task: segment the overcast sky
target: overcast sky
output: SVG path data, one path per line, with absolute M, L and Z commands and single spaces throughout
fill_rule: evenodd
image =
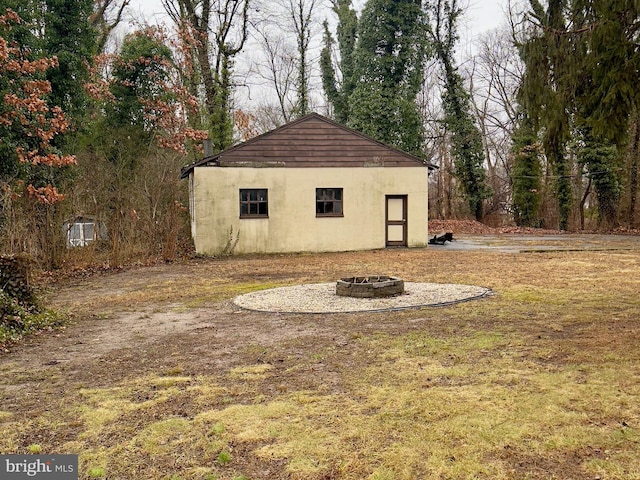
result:
M 468 0 L 469 3 L 463 19 L 464 24 L 460 26 L 460 34 L 468 38 L 472 38 L 479 34 L 497 27 L 505 20 L 506 0 Z M 130 14 L 132 18 L 146 18 L 150 23 L 154 23 L 154 19 L 162 19 L 164 11 L 162 7 L 161 0 L 132 0 L 131 5 Z M 364 2 L 355 0 L 354 4 L 360 4 Z M 327 12 L 327 16 L 333 16 L 333 12 Z
M 460 62 L 469 57 L 474 50 L 473 42 L 480 35 L 499 26 L 505 22 L 505 15 L 507 0 L 460 0 L 463 6 L 468 1 L 463 17 L 458 26 L 458 30 L 461 40 L 456 49 Z M 129 12 L 129 19 L 137 23 L 165 23 L 166 17 L 161 0 L 132 0 Z M 241 105 L 246 102 L 258 102 L 267 101 L 272 96 L 272 92 L 260 86 L 260 80 L 253 75 L 244 76 L 244 83 L 250 88 L 239 91 L 235 94 Z M 253 56 L 258 52 L 250 49 L 240 56 L 236 65 L 236 72 L 241 76 L 247 72 Z M 324 18 L 335 19 L 335 15 L 328 7 L 317 9 L 317 16 L 321 22 Z M 312 82 L 319 89 L 319 72 L 312 72 Z M 314 37 L 314 42 L 319 50 L 323 35 L 319 34 Z M 353 0 L 354 7 L 358 9 L 367 0 Z M 320 1 L 320 5 L 330 5 L 328 0 Z

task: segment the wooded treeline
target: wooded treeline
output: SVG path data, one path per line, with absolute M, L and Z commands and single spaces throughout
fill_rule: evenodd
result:
M 27 252 L 49 269 L 71 260 L 101 258 L 113 264 L 148 257 L 172 259 L 189 241 L 185 183 L 179 180 L 180 168 L 202 156 L 201 141 L 208 137 L 217 152 L 314 110 L 384 142 L 420 156 L 440 167 L 431 176 L 430 213 L 434 218 L 474 218 L 490 223 L 567 229 L 639 227 L 638 208 L 640 5 L 635 0 L 557 0 L 510 3 L 503 27 L 476 40 L 472 56 L 460 57 L 458 28 L 465 12 L 457 0 L 368 0 L 358 11 L 350 0 L 331 0 L 329 10 L 318 0 L 163 0 L 163 24 L 124 24 L 131 0 L 0 0 L 0 250 L 7 253 Z M 83 249 L 67 248 L 62 227 L 81 217 L 94 219 L 104 238 Z

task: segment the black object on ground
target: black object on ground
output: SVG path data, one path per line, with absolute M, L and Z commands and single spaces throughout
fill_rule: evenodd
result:
M 428 243 L 431 244 L 435 244 L 444 245 L 446 241 L 450 242 L 454 241 L 453 234 L 452 232 L 446 232 L 446 233 L 439 235 L 434 235 L 434 237 L 430 239 Z

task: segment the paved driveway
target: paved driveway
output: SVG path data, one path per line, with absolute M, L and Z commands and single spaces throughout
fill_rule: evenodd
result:
M 533 235 L 517 235 L 513 234 L 495 235 L 478 235 L 454 234 L 455 241 L 444 245 L 429 245 L 429 248 L 451 251 L 489 250 L 518 253 L 552 251 L 579 251 L 640 250 L 640 236 L 624 235 L 578 234 L 544 235 L 537 236 Z

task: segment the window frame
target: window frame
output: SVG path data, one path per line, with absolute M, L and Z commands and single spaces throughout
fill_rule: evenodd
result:
M 343 187 L 317 187 L 315 195 L 316 214 L 316 218 L 337 217 L 344 217 L 344 202 Z M 326 208 L 327 204 L 332 204 L 331 212 L 327 213 Z M 340 205 L 340 211 L 336 214 L 336 205 Z M 339 192 L 340 199 L 336 198 L 336 193 Z M 328 197 L 327 194 L 328 192 L 332 192 L 332 196 Z M 323 206 L 322 211 L 319 211 L 321 205 Z M 318 197 L 322 191 L 322 198 Z
M 248 218 L 269 218 L 268 199 L 268 188 L 241 188 L 239 191 L 239 218 L 243 219 Z M 252 192 L 256 192 L 257 199 L 253 200 L 250 198 L 243 199 L 243 193 L 246 193 L 250 197 Z M 252 209 L 252 205 L 256 205 L 255 209 L 257 213 L 250 213 Z M 260 192 L 264 192 L 264 200 L 260 200 Z M 247 206 L 247 213 L 243 213 L 243 206 Z M 264 207 L 264 213 L 260 212 L 262 204 Z
M 74 222 L 68 224 L 67 233 L 67 248 L 76 247 L 84 247 L 94 242 L 97 238 L 97 226 L 95 222 Z

